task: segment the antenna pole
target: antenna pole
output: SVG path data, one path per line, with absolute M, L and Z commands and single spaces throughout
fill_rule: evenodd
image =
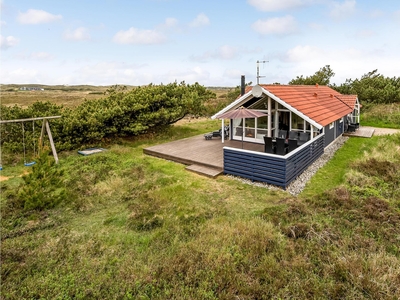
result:
M 266 76 L 260 76 L 259 73 L 259 64 L 261 63 L 265 63 L 270 61 L 262 60 L 264 61 L 258 61 L 257 59 L 257 86 L 259 83 L 259 78 L 264 77 Z

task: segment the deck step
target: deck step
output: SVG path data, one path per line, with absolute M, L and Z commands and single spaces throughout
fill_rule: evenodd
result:
M 219 168 L 213 168 L 205 166 L 193 164 L 193 165 L 188 166 L 187 165 L 186 170 L 197 173 L 198 174 L 213 178 L 214 178 L 223 173 L 223 170 Z

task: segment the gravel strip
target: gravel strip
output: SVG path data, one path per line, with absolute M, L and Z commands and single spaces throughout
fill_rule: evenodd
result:
M 311 165 L 301 174 L 293 181 L 290 184 L 287 188 L 286 191 L 295 196 L 301 193 L 304 188 L 306 184 L 318 170 L 326 164 L 333 156 L 338 149 L 342 147 L 349 137 L 341 136 L 334 142 L 325 149 L 323 154 Z M 271 190 L 282 190 L 281 188 L 276 186 L 265 183 L 259 182 L 254 182 L 248 179 L 230 175 L 226 175 L 229 177 L 240 181 L 243 183 L 261 187 L 267 188 Z

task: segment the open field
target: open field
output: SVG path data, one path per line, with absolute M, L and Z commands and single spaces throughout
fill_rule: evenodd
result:
M 1 104 L 9 106 L 18 105 L 23 107 L 27 107 L 35 102 L 40 101 L 44 102 L 49 101 L 58 105 L 62 105 L 66 107 L 75 107 L 85 100 L 92 100 L 102 98 L 111 86 L 92 86 L 88 85 L 74 86 L 70 86 L 58 85 L 54 86 L 40 85 L 6 85 L 2 84 L 0 88 L 0 94 Z M 216 93 L 217 98 L 222 96 L 228 92 L 232 88 L 225 88 L 213 87 L 209 89 Z M 23 87 L 34 87 L 43 88 L 43 91 L 31 91 L 19 90 Z M 133 86 L 127 86 L 128 90 L 133 89 Z
M 36 157 L 37 164 L 32 168 L 23 167 L 23 150 L 5 154 L 13 164 L 3 164 L 0 183 L 1 233 L 1 297 L 5 299 L 400 299 L 400 133 L 366 138 L 351 137 L 326 165 L 317 172 L 297 198 L 283 190 L 258 187 L 227 176 L 211 179 L 186 171 L 185 166 L 143 154 L 143 149 L 153 145 L 210 132 L 220 126 L 220 121 L 203 118 L 181 120 L 160 130 L 134 137 L 107 139 L 98 145 L 108 150 L 91 156 L 79 156 L 75 150 L 59 152 L 60 163 L 54 166 L 51 154 Z M 28 104 L 17 96 L 27 92 L 18 91 L 15 101 L 24 106 Z M 220 88 L 217 99 L 223 99 L 225 90 Z
M 5 299 L 171 299 L 339 299 L 398 299 L 400 295 L 400 228 L 400 135 L 374 137 L 370 139 L 351 138 L 328 165 L 317 173 L 301 195 L 296 198 L 281 190 L 271 190 L 246 184 L 225 176 L 214 180 L 185 171 L 183 165 L 144 155 L 144 147 L 209 131 L 217 125 L 216 121 L 197 119 L 183 121 L 161 133 L 114 141 L 104 146 L 109 151 L 88 157 L 79 156 L 76 152 L 62 152 L 59 166 L 46 167 L 46 163 L 38 164 L 24 180 L 19 176 L 26 169 L 21 164 L 11 168 L 6 166 L 1 175 L 13 177 L 1 183 L 2 278 L 1 293 Z M 35 182 L 44 174 L 41 189 L 47 192 L 46 202 L 61 199 L 53 208 L 25 209 L 28 200 L 34 201 Z

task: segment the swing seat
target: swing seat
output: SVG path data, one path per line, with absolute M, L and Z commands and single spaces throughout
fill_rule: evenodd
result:
M 37 163 L 34 161 L 31 162 L 27 162 L 23 164 L 26 166 L 31 166 Z

